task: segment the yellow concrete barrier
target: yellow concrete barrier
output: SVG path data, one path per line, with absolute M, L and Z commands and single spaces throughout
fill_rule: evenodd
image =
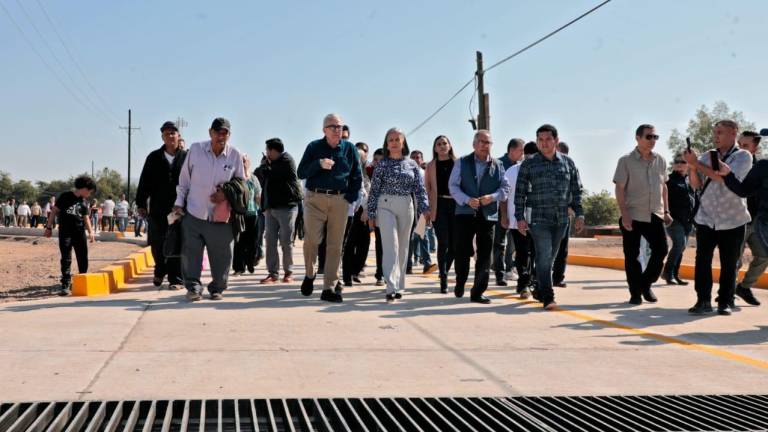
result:
M 154 258 L 151 251 L 151 247 L 146 247 L 141 250 L 144 252 L 146 260 L 148 267 L 154 267 L 155 263 Z
M 138 273 L 144 272 L 147 268 L 147 261 L 144 253 L 139 252 L 129 255 L 129 259 L 135 262 L 136 269 Z
M 73 277 L 72 294 L 75 296 L 95 296 L 108 295 L 110 292 L 108 279 L 106 273 L 85 273 L 81 274 L 78 274 Z
M 126 280 L 129 280 L 138 277 L 140 272 L 136 266 L 136 262 L 131 259 L 124 259 L 115 264 L 123 266 L 125 274 Z
M 110 292 L 115 292 L 120 289 L 124 288 L 127 281 L 126 274 L 124 265 L 116 264 L 105 267 L 99 271 L 107 274 L 107 279 L 109 284 Z
M 590 256 L 586 255 L 569 255 L 567 259 L 568 264 L 592 267 L 597 267 L 621 270 L 625 269 L 623 258 L 611 257 Z M 680 266 L 679 274 L 681 278 L 693 280 L 695 277 L 695 266 L 684 264 Z M 762 273 L 754 287 L 759 288 L 768 288 L 768 273 Z M 720 272 L 720 268 L 712 267 L 713 282 L 719 281 Z M 743 277 L 745 271 L 739 271 L 739 278 Z

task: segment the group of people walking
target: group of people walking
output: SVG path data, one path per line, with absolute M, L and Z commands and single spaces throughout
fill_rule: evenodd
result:
M 297 227 L 303 231 L 304 273 L 299 292 L 310 297 L 318 287 L 321 301 L 342 302 L 344 287 L 360 281 L 373 232 L 376 246 L 376 286 L 385 286 L 385 301 L 392 302 L 403 298 L 414 248 L 421 247 L 412 239 L 425 237 L 427 227 L 435 228 L 437 265 L 424 260 L 425 272 L 439 271 L 439 292 L 448 294 L 450 269 L 454 267 L 453 295 L 463 298 L 468 288 L 470 301 L 486 305 L 492 301 L 485 295 L 493 271 L 497 285 L 506 285 L 510 271 L 517 273 L 517 293 L 524 299 L 534 296 L 548 311 L 556 307 L 554 287 L 563 287 L 569 234 L 585 228 L 580 173 L 553 125 L 545 124 L 537 129 L 535 143 L 516 138 L 509 141 L 506 154 L 498 159 L 492 156 L 493 140 L 489 130 L 475 132 L 472 153 L 457 158 L 449 138 L 440 134 L 432 143 L 432 160 L 427 164 L 411 150 L 402 129 L 390 128 L 369 164 L 369 144 L 349 141 L 350 130 L 338 114 L 329 114 L 322 120 L 323 137 L 309 143 L 297 165 L 279 138 L 267 139 L 259 165 L 253 168 L 250 157 L 229 143 L 232 128 L 228 119 L 215 118 L 209 130 L 210 139 L 182 148 L 177 125 L 168 121 L 161 126 L 163 146 L 149 154 L 143 168 L 136 198 L 137 213 L 148 220 L 150 243 L 156 264 L 153 282 L 159 287 L 167 276 L 170 289 L 186 288 L 188 301 L 201 300 L 204 288 L 201 278 L 205 250 L 212 275 L 207 287 L 211 300 L 222 300 L 230 276 L 252 273 L 265 256 L 267 274 L 260 284 L 293 283 L 293 243 Z M 619 159 L 614 176 L 631 304 L 658 301 L 651 287 L 662 274 L 667 283 L 685 285 L 678 272 L 689 234 L 696 228 L 696 302 L 690 313 L 711 312 L 712 251 L 719 246 L 721 268 L 718 313 L 730 314 L 736 294 L 751 304 L 760 304 L 749 289 L 768 265 L 768 222 L 762 223 L 761 214 L 768 214 L 768 199 L 748 205 L 742 196 L 767 193 L 760 176 L 768 176 L 768 165 L 753 164 L 759 136 L 745 131 L 736 145 L 737 125 L 725 119 L 714 126 L 716 150 L 700 157 L 690 150 L 675 156 L 672 173 L 668 175 L 666 161 L 653 149 L 658 138 L 653 125 L 641 124 L 635 132 L 636 149 Z M 747 275 L 737 287 L 736 277 L 746 235 L 754 256 Z M 82 179 L 74 197 L 87 199 L 91 184 Z M 643 238 L 651 251 L 645 263 L 639 260 Z M 59 207 L 66 214 L 77 216 L 82 210 Z M 472 282 L 468 287 L 472 258 L 475 264 Z M 76 228 L 91 231 L 87 220 Z M 672 249 L 667 248 L 667 234 L 672 238 Z

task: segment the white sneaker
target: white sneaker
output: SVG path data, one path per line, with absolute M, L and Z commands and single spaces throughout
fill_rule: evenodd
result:
M 518 275 L 515 269 L 512 270 L 507 272 L 506 271 L 505 278 L 508 281 L 515 281 L 518 279 Z

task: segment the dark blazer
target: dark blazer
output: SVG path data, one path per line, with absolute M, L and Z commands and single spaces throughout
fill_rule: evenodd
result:
M 154 218 L 165 218 L 172 210 L 176 197 L 176 192 L 181 168 L 187 155 L 187 150 L 178 150 L 171 164 L 165 157 L 164 146 L 148 154 L 141 173 L 136 196 L 136 208 L 147 209 L 149 199 L 149 215 Z

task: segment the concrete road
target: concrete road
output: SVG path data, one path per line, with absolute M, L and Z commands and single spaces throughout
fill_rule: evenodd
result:
M 263 264 L 256 274 L 233 278 L 223 301 L 185 302 L 183 292 L 152 288 L 149 273 L 119 294 L 98 298 L 70 298 L 3 304 L 0 308 L 0 400 L 17 401 L 31 400 L 316 397 L 654 394 L 765 393 L 768 388 L 768 307 L 743 306 L 732 316 L 690 317 L 685 310 L 694 303 L 693 286 L 656 286 L 659 303 L 630 307 L 623 272 L 585 267 L 568 267 L 568 287 L 556 290 L 560 311 L 544 312 L 538 303 L 516 300 L 512 288 L 491 288 L 492 305 L 480 305 L 439 293 L 435 276 L 409 275 L 407 295 L 399 302 L 386 304 L 383 292 L 368 275 L 361 285 L 346 289 L 343 305 L 321 302 L 317 291 L 310 299 L 300 296 L 298 284 L 258 285 L 264 274 Z M 758 298 L 768 305 L 768 291 L 757 290 Z M 298 265 L 294 272 L 301 278 L 304 268 Z M 294 261 L 303 262 L 298 248 Z

